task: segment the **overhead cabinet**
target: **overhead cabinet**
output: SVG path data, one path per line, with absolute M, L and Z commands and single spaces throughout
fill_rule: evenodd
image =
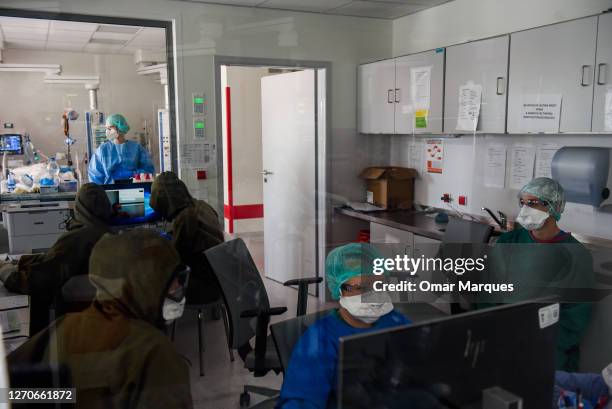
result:
M 477 41 L 446 48 L 446 72 L 445 89 L 444 132 L 453 133 L 460 133 L 465 132 L 464 128 L 458 129 L 457 125 L 460 109 L 460 90 L 473 86 L 481 86 L 481 102 L 479 119 L 477 123 L 476 132 L 483 133 L 504 133 L 506 129 L 506 110 L 508 69 L 509 35 Z
M 360 133 L 381 134 L 405 134 L 438 133 L 442 132 L 444 68 L 444 48 L 408 56 L 361 65 L 359 69 L 359 129 Z
M 561 132 L 590 132 L 591 128 L 596 54 L 597 30 L 597 16 L 581 19 L 511 34 L 509 95 L 508 104 L 508 133 L 517 133 L 538 132 L 533 126 L 534 121 L 524 120 L 531 115 L 525 113 L 532 105 L 554 100 L 556 96 L 561 96 L 560 115 L 554 118 L 543 116 L 540 120 L 542 128 L 552 133 Z M 551 125 L 557 131 L 550 129 Z
M 606 109 L 606 95 L 611 95 L 607 98 L 612 100 L 612 83 L 610 77 L 611 73 L 610 71 L 612 63 L 612 13 L 609 13 L 599 16 L 597 42 L 594 89 L 593 113 L 592 132 L 612 132 L 612 126 L 611 119 L 608 117 L 608 126 L 606 127 L 605 117 Z M 607 102 L 612 104 L 612 101 Z

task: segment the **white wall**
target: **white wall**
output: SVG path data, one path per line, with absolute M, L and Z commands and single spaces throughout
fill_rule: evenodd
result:
M 534 149 L 541 144 L 554 143 L 560 146 L 589 146 L 612 147 L 612 138 L 607 135 L 478 135 L 444 139 L 444 171 L 442 175 L 425 173 L 422 161 L 418 166 L 421 176 L 416 180 L 415 192 L 416 202 L 441 207 L 446 207 L 440 199 L 443 193 L 450 193 L 456 200 L 459 195 L 467 195 L 469 204 L 465 207 L 454 204 L 460 210 L 475 214 L 483 214 L 481 206 L 503 211 L 513 219 L 518 212 L 516 197 L 517 191 L 509 188 L 510 160 L 510 147 L 517 144 L 531 145 Z M 569 0 L 512 1 L 496 0 L 457 0 L 393 21 L 393 51 L 396 56 L 459 43 L 595 14 L 612 6 L 612 0 L 573 1 Z M 599 212 L 591 207 L 569 203 L 559 225 L 563 228 L 573 232 L 612 239 L 612 214 Z M 508 152 L 505 189 L 485 188 L 484 183 L 484 172 L 485 148 L 492 143 L 506 145 Z M 414 166 L 409 160 L 408 150 L 410 145 L 417 142 L 422 144 L 425 140 L 408 136 L 391 136 L 390 163 L 405 166 Z
M 612 0 L 455 0 L 445 4 L 397 19 L 393 21 L 393 55 L 397 56 L 470 41 L 582 17 L 599 13 L 612 7 Z
M 233 206 L 263 204 L 263 184 L 260 172 L 263 168 L 262 161 L 261 94 L 261 78 L 269 75 L 269 68 L 228 66 L 226 70 L 226 86 L 230 86 L 231 98 L 233 181 Z M 263 218 L 234 220 L 234 233 L 263 232 Z M 223 151 L 225 160 L 227 147 L 224 142 Z M 227 176 L 224 180 L 225 192 L 227 191 Z M 228 204 L 227 192 L 224 203 Z M 224 159 L 224 166 L 228 165 Z
M 151 149 L 156 166 L 158 166 L 158 146 L 155 117 L 157 108 L 164 106 L 163 86 L 154 82 L 153 77 L 144 77 L 136 75 L 136 68 L 131 55 L 97 55 L 85 53 L 8 49 L 3 51 L 3 59 L 4 63 L 53 64 L 62 64 L 62 74 L 98 74 L 102 80 L 98 96 L 98 108 L 105 113 L 123 113 L 131 127 L 128 137 L 133 137 L 136 132 L 144 132 L 143 125 L 146 120 Z M 2 98 L 0 105 L 0 123 L 11 122 L 15 124 L 15 131 L 29 133 L 35 146 L 47 155 L 53 155 L 57 152 L 65 152 L 65 146 L 61 118 L 64 108 L 71 107 L 81 115 L 78 120 L 70 123 L 71 136 L 77 140 L 73 148 L 83 158 L 87 151 L 85 128 L 85 113 L 89 108 L 89 99 L 88 92 L 83 85 L 56 85 L 44 84 L 43 79 L 44 74 L 36 73 L 2 72 L 0 76 L 0 94 Z

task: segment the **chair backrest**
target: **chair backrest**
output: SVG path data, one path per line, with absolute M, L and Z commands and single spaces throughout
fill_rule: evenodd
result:
M 270 326 L 271 333 L 275 344 L 279 359 L 283 372 L 285 371 L 289 363 L 292 351 L 297 343 L 308 327 L 320 318 L 332 312 L 330 308 L 329 310 L 324 310 L 275 323 Z
M 233 349 L 237 349 L 248 343 L 255 335 L 257 317 L 240 319 L 240 313 L 247 310 L 260 309 L 268 309 L 270 305 L 266 290 L 260 274 L 243 240 L 238 238 L 205 250 L 205 254 L 219 283 L 227 307 L 228 317 L 230 324 L 230 344 Z

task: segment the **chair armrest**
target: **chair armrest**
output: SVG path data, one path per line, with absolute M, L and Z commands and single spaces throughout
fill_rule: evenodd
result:
M 287 311 L 287 307 L 272 307 L 274 308 L 262 309 L 254 309 L 242 311 L 240 314 L 240 318 L 250 318 L 254 317 L 265 316 L 269 317 L 283 314 Z
M 289 280 L 283 283 L 284 286 L 304 285 L 317 284 L 323 281 L 323 277 L 311 277 L 307 278 L 295 279 Z

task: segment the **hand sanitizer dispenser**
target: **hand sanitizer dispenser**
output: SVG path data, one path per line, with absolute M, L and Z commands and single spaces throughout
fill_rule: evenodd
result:
M 590 147 L 565 147 L 558 150 L 553 158 L 551 166 L 552 177 L 562 185 L 565 191 L 566 200 L 570 202 L 591 205 L 598 208 L 611 204 L 610 191 L 612 187 L 612 150 L 608 148 Z

